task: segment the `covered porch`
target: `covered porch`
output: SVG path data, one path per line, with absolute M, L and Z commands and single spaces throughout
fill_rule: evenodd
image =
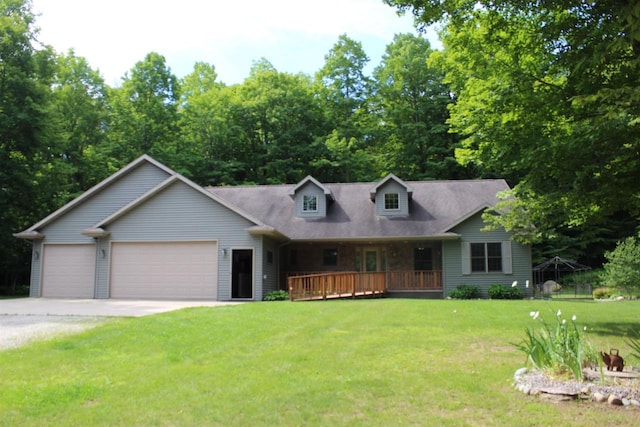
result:
M 443 298 L 442 241 L 387 241 L 385 242 L 351 242 L 293 243 L 287 246 L 281 254 L 282 268 L 286 281 L 283 288 L 289 290 L 290 300 L 303 300 L 386 296 L 421 298 Z

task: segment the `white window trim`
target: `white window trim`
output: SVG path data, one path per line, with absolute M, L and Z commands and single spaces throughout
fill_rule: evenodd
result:
M 383 207 L 384 211 L 400 211 L 400 194 L 397 192 L 387 192 L 383 194 Z M 394 195 L 396 196 L 397 208 L 388 208 L 387 205 L 387 195 Z
M 315 213 L 319 212 L 319 201 L 317 195 L 313 194 L 304 194 L 302 197 L 302 212 L 307 213 Z M 315 209 L 308 209 L 308 200 L 314 200 L 315 202 Z

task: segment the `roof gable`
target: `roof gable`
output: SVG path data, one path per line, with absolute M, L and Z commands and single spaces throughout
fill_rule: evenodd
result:
M 376 184 L 370 191 L 370 196 L 371 200 L 375 200 L 376 194 L 391 181 L 395 182 L 405 189 L 410 199 L 413 192 L 413 188 L 402 180 L 392 173 L 390 173 Z
M 105 189 L 123 178 L 133 171 L 145 164 L 149 164 L 169 175 L 175 174 L 175 172 L 166 166 L 145 154 L 141 156 L 113 174 L 58 209 L 43 219 L 22 232 L 14 234 L 16 237 L 25 238 L 29 238 L 28 236 L 35 236 L 38 230 L 51 223 L 98 194 Z
M 308 175 L 289 191 L 289 196 L 294 199 L 298 191 L 304 187 L 309 183 L 311 183 L 321 190 L 328 199 L 333 200 L 333 196 L 328 188 L 321 183 L 310 175 Z
M 267 227 L 259 220 L 246 213 L 241 211 L 236 207 L 221 199 L 210 192 L 207 191 L 182 175 L 175 174 L 149 191 L 122 208 L 105 218 L 95 225 L 92 229 L 101 229 L 106 226 L 115 221 L 119 218 L 134 210 L 141 205 L 170 186 L 177 182 L 181 182 L 196 191 L 204 195 L 208 198 L 218 203 L 251 222 L 258 227 Z

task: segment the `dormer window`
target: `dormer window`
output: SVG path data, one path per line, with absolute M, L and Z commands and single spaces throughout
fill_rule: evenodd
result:
M 316 195 L 305 194 L 304 196 L 303 194 L 303 204 L 302 208 L 303 212 L 318 212 L 318 200 Z
M 407 184 L 392 174 L 390 174 L 374 186 L 370 191 L 370 198 L 375 204 L 376 214 L 380 216 L 409 216 L 409 203 L 412 197 L 413 189 Z
M 399 210 L 399 194 L 397 193 L 385 193 L 384 196 L 384 209 L 387 210 Z
M 311 176 L 308 176 L 289 191 L 289 195 L 294 201 L 295 216 L 302 218 L 323 218 L 327 216 L 327 212 L 328 206 L 334 201 L 333 196 L 330 190 Z

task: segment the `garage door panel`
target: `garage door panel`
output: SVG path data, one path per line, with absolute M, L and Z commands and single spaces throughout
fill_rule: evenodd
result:
M 95 245 L 87 244 L 67 244 L 63 245 L 50 244 L 44 245 L 43 254 L 42 281 L 42 296 L 52 298 L 94 298 L 95 271 Z
M 159 242 L 131 243 L 120 242 L 112 244 L 111 271 L 111 297 L 116 298 L 203 299 L 215 299 L 217 295 L 217 242 L 206 242 Z

